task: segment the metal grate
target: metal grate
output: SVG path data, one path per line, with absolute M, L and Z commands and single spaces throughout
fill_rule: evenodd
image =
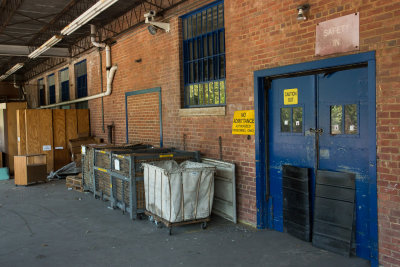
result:
M 182 17 L 183 29 L 183 47 L 184 69 L 184 95 L 185 107 L 208 106 L 217 106 L 225 104 L 225 44 L 224 17 L 224 2 L 218 1 Z

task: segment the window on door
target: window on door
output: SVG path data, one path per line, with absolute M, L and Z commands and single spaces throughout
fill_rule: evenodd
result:
M 39 100 L 39 105 L 42 106 L 46 105 L 45 92 L 44 79 L 42 78 L 40 79 L 38 79 L 38 84 Z
M 54 74 L 50 74 L 47 79 L 48 81 L 49 99 L 49 104 L 53 104 L 56 103 L 55 85 L 55 76 Z
M 282 133 L 303 133 L 303 107 L 286 107 L 280 109 L 280 128 Z
M 69 70 L 70 69 L 66 68 L 59 71 L 60 87 L 60 96 L 62 103 L 63 101 L 67 101 L 70 99 L 69 90 Z
M 76 92 L 77 98 L 80 98 L 85 97 L 88 95 L 87 86 L 87 71 L 86 60 L 84 60 L 74 65 L 76 66 L 75 67 L 76 85 Z
M 226 101 L 225 72 L 225 44 L 224 21 L 224 5 L 222 1 L 218 1 L 182 17 L 183 29 L 183 43 L 184 103 L 185 107 L 194 107 L 217 106 L 225 105 Z
M 341 134 L 350 135 L 354 135 L 358 134 L 358 104 L 348 104 L 344 105 L 330 105 L 330 121 L 331 135 L 343 135 Z

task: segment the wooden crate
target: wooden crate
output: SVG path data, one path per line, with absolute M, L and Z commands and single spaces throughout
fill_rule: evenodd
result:
M 15 185 L 28 185 L 40 182 L 47 182 L 47 173 L 46 154 L 34 154 L 32 155 L 22 155 L 14 156 L 15 178 Z

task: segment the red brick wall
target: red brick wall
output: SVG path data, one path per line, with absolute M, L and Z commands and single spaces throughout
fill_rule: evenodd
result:
M 316 23 L 360 11 L 360 52 L 376 51 L 377 67 L 377 77 L 376 91 L 377 101 L 378 191 L 379 241 L 380 262 L 386 266 L 400 265 L 400 192 L 399 188 L 400 160 L 399 150 L 400 136 L 400 2 L 393 0 L 355 0 L 351 1 L 337 0 L 312 0 L 308 2 L 311 6 L 309 20 L 302 22 L 296 20 L 296 7 L 305 1 L 290 0 L 274 1 L 248 0 L 225 0 L 227 80 L 226 78 L 226 116 L 202 116 L 180 117 L 182 90 L 181 37 L 179 20 L 178 16 L 182 15 L 211 1 L 187 1 L 166 14 L 171 24 L 171 33 L 164 33 L 160 31 L 152 37 L 143 26 L 118 38 L 112 48 L 113 63 L 118 63 L 118 70 L 114 79 L 112 95 L 104 98 L 105 125 L 114 123 L 116 127 L 116 143 L 125 143 L 125 92 L 158 87 L 162 87 L 162 102 L 164 145 L 183 148 L 183 136 L 186 135 L 187 150 L 199 150 L 207 157 L 219 158 L 218 137 L 222 137 L 223 160 L 234 162 L 237 167 L 237 194 L 239 220 L 256 224 L 256 198 L 254 137 L 249 140 L 244 136 L 232 136 L 231 125 L 234 111 L 241 110 L 254 109 L 253 71 L 279 66 L 327 58 L 314 56 Z M 89 94 L 100 93 L 99 56 L 96 50 L 88 55 L 88 61 L 95 60 L 94 64 L 88 64 Z M 106 133 L 102 132 L 101 111 L 101 99 L 90 101 L 92 134 L 106 138 Z M 103 78 L 105 91 L 105 54 L 103 50 Z M 141 58 L 140 63 L 134 61 Z M 343 54 L 329 56 L 335 57 Z
M 128 112 L 128 132 L 129 140 L 136 142 L 140 142 L 158 147 L 160 146 L 160 122 L 159 113 L 159 93 L 146 93 L 148 94 L 135 95 L 129 96 L 127 100 Z

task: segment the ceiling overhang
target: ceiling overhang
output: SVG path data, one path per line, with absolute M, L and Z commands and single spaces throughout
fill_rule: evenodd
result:
M 5 56 L 14 57 L 12 56 L 26 57 L 30 54 L 30 50 L 28 46 L 10 45 L 1 45 L 0 43 L 0 56 Z M 70 57 L 69 49 L 67 48 L 62 48 L 52 47 L 47 51 L 43 53 L 40 57 Z
M 16 72 L 21 81 L 26 81 L 66 61 L 68 57 L 76 57 L 93 47 L 90 38 L 90 27 L 83 26 L 72 34 L 64 37 L 60 42 L 37 58 L 31 60 L 26 56 L 42 45 L 54 35 L 59 35 L 61 30 L 79 16 L 95 4 L 98 0 L 0 0 L 0 76 L 17 63 L 24 63 L 24 67 Z M 87 23 L 96 25 L 99 33 L 99 41 L 112 42 L 113 38 L 129 30 L 142 25 L 144 20 L 144 14 L 150 10 L 155 10 L 161 15 L 166 11 L 188 0 L 120 0 Z

